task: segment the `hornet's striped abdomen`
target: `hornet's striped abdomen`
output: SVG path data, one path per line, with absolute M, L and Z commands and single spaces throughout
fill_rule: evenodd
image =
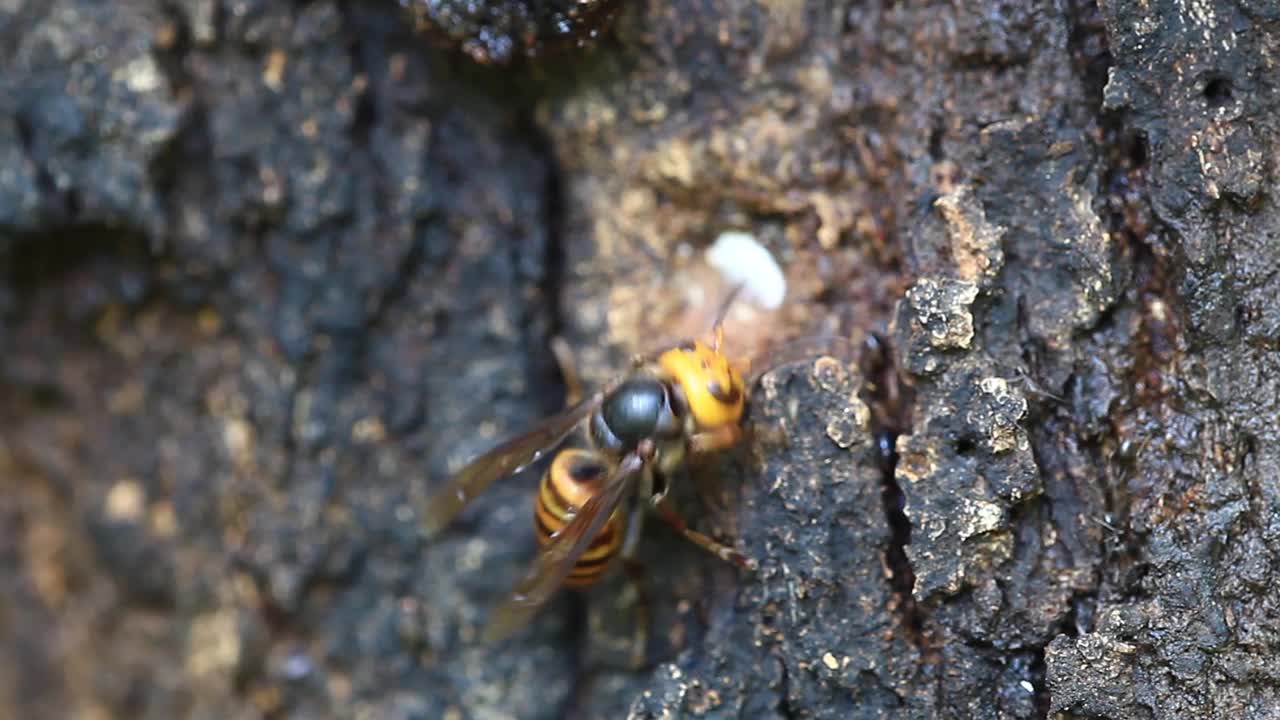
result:
M 558 453 L 541 480 L 535 513 L 537 539 L 540 546 L 546 546 L 555 534 L 564 529 L 572 519 L 574 510 L 581 507 L 600 490 L 609 473 L 610 467 L 603 457 L 591 451 L 569 448 Z M 622 547 L 626 528 L 626 518 L 623 507 L 619 505 L 578 560 L 564 584 L 574 587 L 585 587 L 598 580 Z

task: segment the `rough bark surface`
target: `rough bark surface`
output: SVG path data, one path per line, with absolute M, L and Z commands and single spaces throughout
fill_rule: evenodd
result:
M 416 4 L 418 12 L 475 11 L 446 29 L 461 54 L 426 43 L 398 3 L 53 0 L 0 6 L 0 610 L 0 717 L 755 718 L 1279 718 L 1280 432 L 1280 221 L 1273 191 L 1280 140 L 1280 9 L 1262 0 L 856 2 L 629 0 L 596 46 L 486 69 L 469 60 L 476 46 L 511 49 L 485 23 L 542 22 L 524 2 Z M 680 320 L 699 250 L 724 229 L 751 230 L 788 268 L 790 305 L 758 335 L 835 331 L 867 350 L 863 357 L 812 357 L 772 369 L 751 392 L 752 445 L 697 473 L 675 498 L 695 527 L 738 543 L 762 562 L 758 574 L 738 574 L 655 523 L 642 550 L 653 619 L 649 669 L 618 667 L 637 607 L 621 581 L 557 598 L 529 629 L 498 648 L 476 642 L 477 630 L 532 555 L 531 474 L 497 485 L 438 540 L 425 542 L 416 523 L 423 500 L 456 465 L 559 406 L 564 393 L 546 341 L 566 336 L 588 381 L 601 381 Z

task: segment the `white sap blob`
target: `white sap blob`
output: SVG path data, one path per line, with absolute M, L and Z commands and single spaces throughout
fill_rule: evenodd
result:
M 781 306 L 786 294 L 786 282 L 782 270 L 771 253 L 750 234 L 736 231 L 729 231 L 721 234 L 707 251 L 706 256 L 709 264 L 715 268 L 732 284 L 742 283 L 744 293 L 765 309 L 774 310 Z

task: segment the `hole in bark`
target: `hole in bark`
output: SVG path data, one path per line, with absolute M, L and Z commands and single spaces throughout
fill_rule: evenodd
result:
M 943 150 L 944 128 L 940 126 L 935 126 L 930 134 L 928 145 L 930 155 L 935 161 L 943 159 Z
M 1233 91 L 1230 79 L 1222 76 L 1211 76 L 1207 81 L 1203 90 L 1203 94 L 1210 107 L 1221 107 L 1232 101 L 1233 97 Z
M 1135 133 L 1130 140 L 1129 147 L 1129 160 L 1133 168 L 1140 168 L 1146 166 L 1148 159 L 1147 143 L 1145 135 L 1141 133 Z
M 72 310 L 79 308 L 90 314 L 113 300 L 139 304 L 144 298 L 147 290 L 146 273 L 141 269 L 149 260 L 146 238 L 140 234 L 103 225 L 69 225 L 45 232 L 19 237 L 8 258 L 9 266 L 0 271 L 21 297 L 44 289 L 62 287 L 61 308 Z

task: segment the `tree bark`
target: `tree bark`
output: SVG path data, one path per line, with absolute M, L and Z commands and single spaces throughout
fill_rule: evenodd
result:
M 781 0 L 599 0 L 567 26 L 529 15 L 524 1 L 481 3 L 522 45 L 466 17 L 428 39 L 418 32 L 465 4 L 318 2 L 56 2 L 0 9 L 0 551 L 0 715 L 13 717 L 768 718 L 1267 718 L 1279 716 L 1275 575 L 1280 534 L 1280 254 L 1274 198 L 1280 10 L 1264 0 L 807 3 Z M 459 464 L 562 405 L 564 389 L 547 343 L 565 337 L 587 382 L 610 378 L 632 353 L 707 315 L 687 309 L 701 252 L 724 229 L 752 232 L 787 268 L 789 303 L 773 320 L 737 329 L 762 342 L 833 330 L 861 350 L 778 365 L 750 389 L 751 443 L 673 492 L 690 524 L 757 557 L 760 571 L 740 574 L 654 522 L 643 543 L 652 667 L 615 667 L 631 637 L 638 601 L 621 579 L 553 601 L 530 628 L 498 648 L 476 642 L 479 627 L 523 571 L 534 549 L 531 472 L 495 485 L 440 538 L 426 542 L 417 524 L 423 501 Z M 557 26 L 569 37 L 525 37 Z

